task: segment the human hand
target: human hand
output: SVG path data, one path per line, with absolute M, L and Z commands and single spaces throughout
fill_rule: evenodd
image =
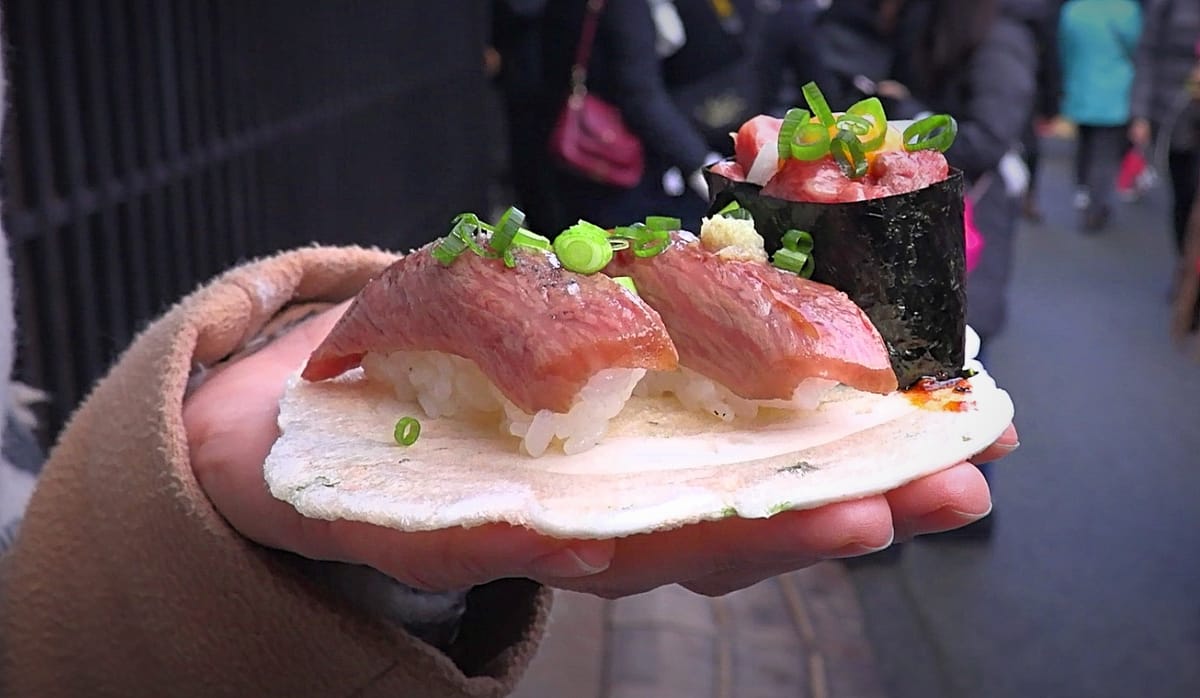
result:
M 506 577 L 527 577 L 561 588 L 577 589 L 613 599 L 675 582 L 702 594 L 718 595 L 748 586 L 768 577 L 828 559 L 863 555 L 908 537 L 960 527 L 985 515 L 991 507 L 988 485 L 974 465 L 961 464 L 880 495 L 803 511 L 785 512 L 767 519 L 727 519 L 615 540 L 567 540 L 550 538 L 521 527 L 497 525 L 406 533 L 358 522 L 310 520 L 270 495 L 263 480 L 262 464 L 278 434 L 275 420 L 285 381 L 322 339 L 344 309 L 342 305 L 303 324 L 257 352 L 216 372 L 190 396 L 183 410 L 193 468 L 199 482 L 218 511 L 243 535 L 265 546 L 291 551 L 310 558 L 366 564 L 414 587 L 430 590 L 460 589 Z M 1016 447 L 1016 433 L 1012 428 L 976 460 L 999 458 Z
M 1136 146 L 1144 146 L 1149 143 L 1151 132 L 1150 125 L 1147 119 L 1139 117 L 1132 120 L 1129 127 L 1128 136 L 1131 142 Z
M 894 80 L 884 80 L 876 83 L 876 95 L 898 101 L 907 100 L 910 96 L 910 90 L 903 84 Z

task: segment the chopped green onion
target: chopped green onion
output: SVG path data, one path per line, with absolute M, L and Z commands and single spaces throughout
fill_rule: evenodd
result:
M 791 156 L 796 159 L 807 161 L 820 159 L 830 152 L 830 136 L 827 128 L 817 123 L 802 124 L 794 133 L 790 146 Z
M 748 220 L 753 221 L 753 217 L 751 213 L 745 209 L 735 200 L 733 200 L 719 211 L 715 214 L 729 219 Z
M 611 277 L 613 281 L 624 287 L 636 295 L 638 293 L 636 286 L 632 277 L 626 276 L 619 276 L 617 277 Z
M 783 247 L 789 250 L 806 254 L 810 253 L 813 249 L 814 243 L 810 233 L 795 229 L 789 229 L 781 239 L 781 243 Z
M 926 117 L 912 124 L 905 129 L 903 135 L 904 150 L 911 151 L 934 149 L 944 152 L 951 146 L 957 134 L 957 122 L 950 116 L 946 114 L 937 114 Z
M 549 239 L 525 229 L 520 229 L 515 234 L 512 241 L 512 246 L 523 247 L 545 251 L 553 251 L 553 246 Z
M 669 231 L 662 229 L 644 228 L 642 237 L 633 241 L 631 247 L 636 257 L 643 258 L 656 256 L 664 251 L 670 243 L 670 236 Z
M 645 220 L 645 226 L 652 230 L 668 232 L 678 230 L 683 226 L 681 219 L 675 217 L 659 216 L 648 216 Z
M 868 118 L 872 123 L 872 129 L 865 134 L 861 133 L 857 134 L 860 138 L 865 151 L 870 152 L 878 149 L 883 146 L 886 140 L 888 123 L 882 103 L 877 97 L 870 97 L 856 103 L 846 110 L 846 117 L 851 115 L 863 118 Z M 861 139 L 865 135 L 869 136 L 865 139 Z
M 772 258 L 773 266 L 796 274 L 806 278 L 810 278 L 815 268 L 815 258 L 811 255 L 814 245 L 813 240 L 809 232 L 791 229 L 783 237 L 781 241 L 782 248 L 775 252 Z
M 467 243 L 459 237 L 451 235 L 442 239 L 431 252 L 432 256 L 444 265 L 450 265 L 463 253 L 468 249 Z
M 856 136 L 848 130 L 840 129 L 830 144 L 830 151 L 834 160 L 847 178 L 856 179 L 865 176 L 868 170 L 868 162 L 863 151 L 863 147 Z
M 553 243 L 554 252 L 564 267 L 571 271 L 584 274 L 592 274 L 602 270 L 613 258 L 613 249 L 609 241 L 607 231 L 593 224 L 580 220 L 577 224 L 562 232 Z
M 781 160 L 791 157 L 792 143 L 796 130 L 801 126 L 810 122 L 811 116 L 808 111 L 800 108 L 791 108 L 785 114 L 780 130 L 777 143 L 778 158 Z
M 411 417 L 404 417 L 397 421 L 394 430 L 394 440 L 399 444 L 405 446 L 410 446 L 418 440 L 420 434 L 421 428 L 420 422 L 416 419 Z
M 785 249 L 777 250 L 772 259 L 773 266 L 798 275 L 804 278 L 810 278 L 815 267 L 815 259 L 811 256 Z
M 524 212 L 515 207 L 510 207 L 502 215 L 495 227 L 490 242 L 492 249 L 502 254 L 508 250 L 520 230 L 525 218 Z
M 815 82 L 809 82 L 802 87 L 802 92 L 814 116 L 818 119 L 819 123 L 827 128 L 833 128 L 836 124 L 834 116 L 822 92 Z
M 861 116 L 847 113 L 837 117 L 836 124 L 838 128 L 850 131 L 856 136 L 863 136 L 869 133 L 872 127 L 872 122 Z

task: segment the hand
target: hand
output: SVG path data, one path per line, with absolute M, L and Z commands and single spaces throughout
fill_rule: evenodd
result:
M 720 595 L 825 559 L 857 556 L 913 536 L 960 527 L 985 515 L 991 507 L 988 485 L 976 467 L 963 463 L 881 495 L 804 511 L 786 512 L 767 519 L 728 519 L 616 540 L 566 540 L 549 538 L 520 527 L 497 525 L 408 534 L 359 522 L 309 520 L 269 494 L 262 477 L 262 462 L 277 437 L 276 410 L 287 376 L 300 365 L 345 308 L 341 306 L 312 319 L 261 350 L 216 372 L 186 401 L 184 416 L 195 475 L 216 508 L 236 530 L 258 543 L 313 558 L 367 564 L 409 585 L 430 590 L 459 589 L 505 577 L 528 577 L 557 587 L 581 590 L 612 598 L 676 583 L 703 594 Z M 995 459 L 1016 448 L 1016 433 L 1011 427 L 979 460 Z
M 910 91 L 905 85 L 897 81 L 891 80 L 884 80 L 876 83 L 876 91 L 877 95 L 897 101 L 907 100 L 910 96 Z
M 1129 127 L 1128 136 L 1131 142 L 1136 146 L 1141 147 L 1146 145 L 1150 142 L 1151 130 L 1150 125 L 1147 119 L 1138 117 L 1132 120 Z

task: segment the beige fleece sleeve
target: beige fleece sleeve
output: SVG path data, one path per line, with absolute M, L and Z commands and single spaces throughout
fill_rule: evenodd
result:
M 142 333 L 71 419 L 46 465 L 17 542 L 0 567 L 0 692 L 4 696 L 421 696 L 501 696 L 510 691 L 537 645 L 548 609 L 549 592 L 534 583 L 507 579 L 472 591 L 459 639 L 446 656 L 387 622 L 356 611 L 308 579 L 292 555 L 259 547 L 233 531 L 213 508 L 192 476 L 182 418 L 183 399 L 192 366 L 210 365 L 240 350 L 278 311 L 293 303 L 346 300 L 394 257 L 386 253 L 356 248 L 309 248 L 237 268 L 188 297 Z

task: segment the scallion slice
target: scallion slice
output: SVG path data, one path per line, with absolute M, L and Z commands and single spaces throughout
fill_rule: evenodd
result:
M 410 446 L 418 440 L 421 429 L 420 421 L 412 417 L 403 417 L 397 421 L 394 430 L 394 440 L 399 444 L 405 446 Z
M 872 126 L 871 121 L 862 116 L 847 113 L 837 117 L 836 125 L 839 130 L 847 130 L 859 137 L 867 135 L 870 131 Z
M 790 146 L 790 153 L 793 158 L 805 161 L 810 161 L 820 159 L 830 152 L 830 138 L 828 130 L 825 126 L 815 123 L 807 123 L 798 127 L 794 133 Z
M 639 239 L 632 241 L 631 247 L 636 257 L 643 258 L 652 257 L 662 253 L 670 243 L 670 234 L 668 230 L 662 229 L 655 229 L 647 227 L 642 229 L 642 234 Z
M 805 278 L 810 278 L 815 268 L 815 259 L 812 254 L 814 243 L 810 234 L 805 231 L 791 229 L 785 233 L 781 240 L 781 248 L 772 255 L 772 263 L 776 267 L 796 274 Z
M 871 122 L 871 129 L 866 133 L 857 133 L 865 151 L 870 152 L 877 150 L 883 146 L 886 140 L 888 124 L 884 108 L 880 100 L 876 97 L 871 97 L 853 104 L 846 112 L 846 116 L 854 116 L 867 119 Z
M 809 82 L 802 87 L 802 92 L 809 107 L 819 123 L 827 128 L 833 128 L 836 124 L 834 116 L 822 92 L 815 82 Z
M 525 229 L 520 229 L 515 234 L 512 241 L 512 246 L 523 247 L 545 251 L 553 251 L 553 246 L 549 239 Z
M 601 270 L 612 260 L 613 250 L 606 230 L 583 220 L 559 234 L 553 244 L 553 249 L 559 260 L 566 269 L 583 274 L 592 274 Z
M 731 219 L 748 220 L 753 221 L 753 216 L 749 211 L 741 207 L 740 203 L 734 200 L 717 212 L 717 215 Z
M 636 286 L 632 277 L 626 276 L 619 276 L 617 277 L 611 277 L 613 281 L 624 287 L 636 295 L 638 292 Z
M 449 235 L 441 240 L 434 248 L 431 253 L 434 258 L 444 265 L 450 265 L 463 253 L 468 249 L 467 243 L 460 237 L 453 235 Z
M 661 216 L 648 216 L 645 220 L 645 226 L 652 230 L 665 231 L 669 232 L 679 230 L 682 225 L 681 219 L 675 217 Z
M 796 130 L 801 126 L 810 122 L 811 116 L 808 111 L 800 108 L 791 108 L 786 112 L 780 128 L 777 144 L 777 150 L 780 160 L 785 159 L 791 156 L 792 143 Z
M 525 220 L 525 213 L 516 207 L 510 207 L 501 216 L 494 228 L 490 243 L 491 248 L 501 254 L 505 253 L 513 242 Z
M 840 129 L 830 143 L 830 151 L 834 160 L 847 178 L 856 179 L 866 176 L 868 169 L 868 163 L 862 145 L 855 134 L 845 129 Z
M 903 140 L 905 151 L 915 151 L 927 149 L 934 149 L 944 152 L 952 145 L 957 133 L 957 123 L 954 118 L 947 114 L 935 114 L 920 120 L 907 127 L 903 133 Z

